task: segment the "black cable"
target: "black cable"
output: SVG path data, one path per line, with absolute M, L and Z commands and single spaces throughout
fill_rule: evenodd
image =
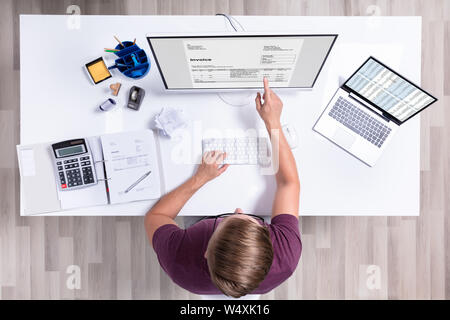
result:
M 231 19 L 230 16 L 229 16 L 226 14 L 221 13 L 217 13 L 216 16 L 222 16 L 226 18 L 227 19 L 234 30 L 235 31 L 237 32 L 237 30 L 235 26 L 234 25 L 234 24 Z

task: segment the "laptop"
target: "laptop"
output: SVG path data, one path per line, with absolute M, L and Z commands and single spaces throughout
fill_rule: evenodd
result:
M 369 57 L 358 69 L 336 92 L 316 123 L 313 129 L 369 166 L 374 166 L 399 127 L 414 116 L 438 100 L 419 87 L 373 57 Z

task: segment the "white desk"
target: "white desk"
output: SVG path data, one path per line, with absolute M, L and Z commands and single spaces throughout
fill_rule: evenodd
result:
M 119 74 L 97 86 L 91 85 L 81 66 L 100 55 L 113 59 L 113 54 L 103 53 L 103 48 L 115 45 L 113 34 L 124 40 L 137 38 L 137 43 L 152 58 L 145 36 L 149 32 L 219 32 L 232 31 L 223 17 L 209 16 L 81 16 L 79 29 L 68 29 L 66 16 L 21 15 L 20 32 L 21 66 L 21 144 L 45 142 L 148 127 L 152 118 L 163 106 L 173 106 L 184 110 L 193 121 L 192 136 L 184 142 L 195 146 L 192 157 L 199 157 L 201 150 L 200 143 L 202 132 L 211 129 L 236 129 L 263 128 L 254 106 L 234 107 L 227 105 L 215 94 L 165 94 L 157 68 L 153 65 L 147 77 L 136 81 L 128 80 Z M 421 17 L 273 17 L 239 16 L 237 18 L 248 31 L 315 33 L 338 33 L 339 37 L 312 91 L 296 91 L 279 93 L 285 105 L 281 122 L 294 124 L 300 138 L 299 147 L 293 150 L 299 171 L 301 183 L 300 215 L 419 215 L 420 171 L 419 167 L 420 123 L 418 116 L 403 125 L 375 167 L 369 168 L 310 129 L 339 85 L 339 77 L 345 79 L 371 54 L 414 81 L 420 84 L 421 52 Z M 270 214 L 275 185 L 274 177 L 260 175 L 256 166 L 232 166 L 224 174 L 201 189 L 182 210 L 181 215 L 214 215 L 240 207 L 246 212 Z M 170 191 L 188 178 L 196 170 L 193 161 L 178 165 L 171 157 L 179 151 L 180 141 L 159 138 L 165 181 L 165 192 Z M 150 201 L 121 205 L 87 208 L 55 213 L 55 215 L 143 215 L 154 202 Z M 118 81 L 123 83 L 118 99 L 120 107 L 109 113 L 96 112 L 96 106 L 110 95 L 109 84 Z M 134 84 L 146 89 L 146 96 L 139 112 L 125 108 L 128 90 Z

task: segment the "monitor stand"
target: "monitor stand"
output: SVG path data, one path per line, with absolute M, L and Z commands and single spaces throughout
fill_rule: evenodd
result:
M 251 91 L 245 91 L 241 92 L 219 92 L 218 95 L 220 99 L 226 103 L 231 106 L 238 107 L 242 107 L 254 104 L 255 102 L 256 93 Z

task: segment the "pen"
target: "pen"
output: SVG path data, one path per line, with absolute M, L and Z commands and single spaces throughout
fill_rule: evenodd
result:
M 108 69 L 112 69 L 122 67 L 128 68 L 128 66 L 124 64 L 120 64 L 118 63 L 112 66 L 108 67 Z
M 143 180 L 148 176 L 150 175 L 151 171 L 150 171 L 146 173 L 130 186 L 123 192 L 127 193 L 131 190 Z

